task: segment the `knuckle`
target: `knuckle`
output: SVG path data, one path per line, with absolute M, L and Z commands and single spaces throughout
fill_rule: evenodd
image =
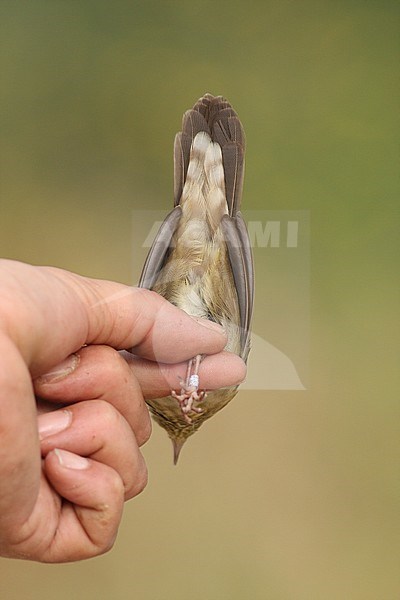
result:
M 120 475 L 114 470 L 114 476 L 109 478 L 108 487 L 108 492 L 111 498 L 113 498 L 115 505 L 124 498 L 125 490 L 123 481 Z
M 148 471 L 145 463 L 143 459 L 142 459 L 134 476 L 134 478 L 126 494 L 126 498 L 130 499 L 140 494 L 145 488 L 148 482 Z
M 101 423 L 105 430 L 106 431 L 111 431 L 119 424 L 120 420 L 120 415 L 116 408 L 108 402 L 104 400 L 92 400 L 92 408 L 96 408 L 98 418 L 101 420 Z

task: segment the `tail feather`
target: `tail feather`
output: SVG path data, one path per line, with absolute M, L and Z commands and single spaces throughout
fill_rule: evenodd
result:
M 175 146 L 175 178 L 174 191 L 175 205 L 180 203 L 188 173 L 188 167 L 190 162 L 191 146 L 197 134 L 201 131 L 208 133 L 212 141 L 217 143 L 221 146 L 222 152 L 225 182 L 226 198 L 230 215 L 234 216 L 240 207 L 244 170 L 244 160 L 245 140 L 243 128 L 236 113 L 227 100 L 220 96 L 215 97 L 210 94 L 205 94 L 192 108 L 184 114 L 182 125 L 182 132 L 176 137 Z

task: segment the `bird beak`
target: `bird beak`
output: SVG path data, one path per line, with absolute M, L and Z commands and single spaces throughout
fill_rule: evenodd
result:
M 186 440 L 181 440 L 174 439 L 172 440 L 173 448 L 173 455 L 174 465 L 176 465 L 182 448 Z

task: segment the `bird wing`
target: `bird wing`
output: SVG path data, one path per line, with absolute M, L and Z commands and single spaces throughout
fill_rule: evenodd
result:
M 172 238 L 178 226 L 182 211 L 181 206 L 176 206 L 166 217 L 160 227 L 150 249 L 141 274 L 138 286 L 147 289 L 152 289 L 156 282 L 168 255 Z
M 250 242 L 246 226 L 240 212 L 238 212 L 235 217 L 224 215 L 221 221 L 221 228 L 222 228 L 230 262 L 238 298 L 241 334 L 240 337 L 240 355 L 246 361 L 250 348 L 250 331 L 253 308 L 254 296 L 254 272 L 252 255 Z

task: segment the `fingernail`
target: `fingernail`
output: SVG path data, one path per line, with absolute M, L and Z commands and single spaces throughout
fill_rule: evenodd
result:
M 39 383 L 45 383 L 43 384 L 53 383 L 57 382 L 67 376 L 77 368 L 80 358 L 78 354 L 72 354 L 63 361 L 54 367 L 48 372 L 38 377 L 36 381 Z
M 194 320 L 199 324 L 211 330 L 221 334 L 221 335 L 225 335 L 225 332 L 223 327 L 217 323 L 216 322 L 201 318 L 191 317 Z
M 64 467 L 72 469 L 81 470 L 88 468 L 90 464 L 89 460 L 84 457 L 75 454 L 68 451 L 59 449 L 55 449 L 54 452 L 58 459 L 60 465 Z
M 72 419 L 72 415 L 71 411 L 67 410 L 59 410 L 43 414 L 38 418 L 38 423 L 39 439 L 42 440 L 45 438 L 60 432 L 68 428 L 71 423 Z

